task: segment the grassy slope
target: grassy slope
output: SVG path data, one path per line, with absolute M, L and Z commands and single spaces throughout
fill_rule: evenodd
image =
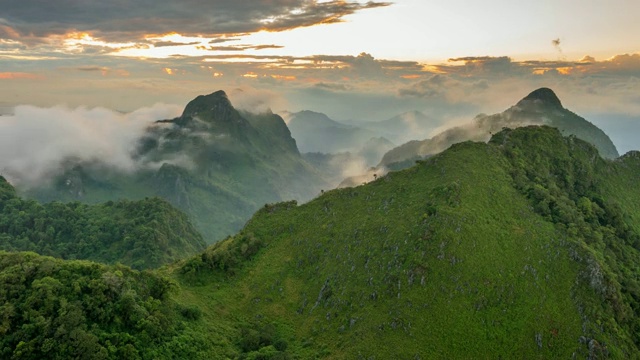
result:
M 173 313 L 166 315 L 176 327 L 159 357 L 202 359 L 220 358 L 275 359 L 298 358 L 424 358 L 554 358 L 589 357 L 635 358 L 638 353 L 638 247 L 637 225 L 640 191 L 636 187 L 640 164 L 634 155 L 611 163 L 598 158 L 595 148 L 574 138 L 561 138 L 559 131 L 545 127 L 502 131 L 489 143 L 462 143 L 407 170 L 392 173 L 364 186 L 331 191 L 299 207 L 294 202 L 264 206 L 239 234 L 213 245 L 200 255 L 162 269 L 160 273 L 175 278 L 170 300 Z
M 273 322 L 279 335 L 289 343 L 288 353 L 306 358 L 311 356 L 397 358 L 451 358 L 486 357 L 567 358 L 574 352 L 586 353 L 586 346 L 580 345 L 582 319 L 571 293 L 577 290 L 593 295 L 574 286 L 581 266 L 570 259 L 564 236 L 532 211 L 527 200 L 513 188 L 506 161 L 496 149 L 482 144 L 461 144 L 430 161 L 403 172 L 395 173 L 363 187 L 333 191 L 293 210 L 264 209 L 244 228 L 244 233 L 266 242 L 268 247 L 234 277 L 200 287 L 198 277 L 184 277 L 180 301 L 197 304 L 218 317 L 239 320 L 259 329 Z M 537 347 L 536 336 L 542 338 L 542 348 Z M 224 252 L 221 246 L 212 252 Z M 209 303 L 198 299 L 216 299 Z

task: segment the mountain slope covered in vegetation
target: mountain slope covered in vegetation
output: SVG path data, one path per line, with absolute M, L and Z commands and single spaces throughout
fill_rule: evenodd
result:
M 236 110 L 222 90 L 208 95 L 199 96 L 187 104 L 181 116 L 174 119 L 159 121 L 147 131 L 134 155 L 140 168 L 132 173 L 117 172 L 106 168 L 98 162 L 77 164 L 71 161 L 64 173 L 52 180 L 50 185 L 27 190 L 27 196 L 46 202 L 57 200 L 95 203 L 123 199 L 133 200 L 156 196 L 162 197 L 187 214 L 209 244 L 238 231 L 256 210 L 265 203 L 294 199 L 307 200 L 329 186 L 322 176 L 302 158 L 288 129 L 281 117 L 271 113 L 253 114 Z
M 205 244 L 202 238 L 185 215 L 160 198 L 150 198 L 137 201 L 123 200 L 96 205 L 54 202 L 42 205 L 32 200 L 24 200 L 17 195 L 14 188 L 2 177 L 0 177 L 0 249 L 11 251 L 31 251 L 64 259 L 83 259 L 106 263 L 121 263 L 138 269 L 153 268 L 190 256 L 204 249 Z
M 168 319 L 189 346 L 183 349 L 164 346 L 158 357 L 173 357 L 186 350 L 192 358 L 345 358 L 573 358 L 635 358 L 639 352 L 640 288 L 638 284 L 640 257 L 640 189 L 640 156 L 632 152 L 615 161 L 602 159 L 594 146 L 573 136 L 563 137 L 560 131 L 547 127 L 525 127 L 496 133 L 488 143 L 464 142 L 402 171 L 388 173 L 363 186 L 329 191 L 301 206 L 292 201 L 263 206 L 239 233 L 208 248 L 205 252 L 158 271 L 154 276 L 171 279 L 173 289 L 165 300 L 177 312 Z M 15 315 L 9 326 L 2 328 L 6 337 L 16 336 L 28 317 Z M 18 301 L 6 296 L 4 305 L 19 309 Z M 13 343 L 5 346 L 5 354 L 17 354 Z M 37 288 L 30 279 L 19 282 Z M 133 341 L 144 335 L 132 333 Z
M 200 349 L 205 349 L 220 356 L 225 356 L 217 349 L 211 349 L 211 336 L 207 342 L 198 340 L 198 334 L 191 334 L 186 324 L 198 320 L 201 315 L 198 309 L 182 307 L 171 299 L 172 284 L 170 280 L 149 271 L 139 272 L 121 265 L 109 266 L 83 261 L 61 260 L 29 253 L 8 253 L 0 250 L 0 359 L 163 359 L 190 358 Z
M 640 178 L 640 164 L 632 154 L 619 161 L 604 161 L 593 146 L 574 137 L 563 138 L 558 130 L 545 127 L 530 127 L 500 132 L 488 143 L 462 143 L 407 170 L 391 173 L 365 186 L 331 191 L 305 205 L 286 203 L 265 207 L 249 222 L 240 235 L 211 247 L 202 255 L 187 261 L 179 270 L 184 299 L 216 299 L 210 302 L 196 301 L 206 313 L 231 314 L 252 329 L 270 328 L 276 338 L 288 342 L 288 353 L 302 357 L 363 358 L 373 357 L 430 358 L 539 357 L 543 358 L 592 357 L 632 358 L 638 351 L 638 251 L 637 204 L 640 192 L 622 187 Z M 241 351 L 266 351 L 273 345 L 256 341 Z M 254 333 L 241 331 L 239 343 L 256 338 Z M 617 197 L 607 197 L 614 190 L 620 193 Z

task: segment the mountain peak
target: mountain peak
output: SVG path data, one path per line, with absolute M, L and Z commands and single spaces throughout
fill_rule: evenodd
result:
M 220 112 L 215 109 L 232 109 L 233 107 L 227 95 L 223 90 L 220 90 L 207 95 L 201 95 L 190 101 L 185 108 L 181 117 L 192 117 L 200 113 Z
M 536 90 L 532 92 L 520 101 L 521 104 L 524 101 L 539 101 L 547 105 L 558 108 L 563 108 L 562 104 L 560 100 L 554 92 L 554 91 L 549 88 L 544 88 L 544 87 Z

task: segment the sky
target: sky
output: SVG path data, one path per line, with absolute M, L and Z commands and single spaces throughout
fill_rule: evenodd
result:
M 160 103 L 182 106 L 198 95 L 225 89 L 235 106 L 253 111 L 316 110 L 342 121 L 382 120 L 406 111 L 419 110 L 434 118 L 434 128 L 468 119 L 477 114 L 501 112 L 538 87 L 551 87 L 566 107 L 605 129 L 622 152 L 640 147 L 640 85 L 640 22 L 636 20 L 640 7 L 638 0 L 542 0 L 534 1 L 490 0 L 480 1 L 458 0 L 436 1 L 422 0 L 356 1 L 284 0 L 55 0 L 0 0 L 0 113 L 9 111 L 19 104 L 46 107 L 65 105 L 72 111 L 78 107 L 103 107 L 118 112 L 131 112 Z

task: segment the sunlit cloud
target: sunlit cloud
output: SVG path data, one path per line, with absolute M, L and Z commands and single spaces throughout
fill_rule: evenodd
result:
M 45 77 L 41 75 L 29 73 L 17 72 L 0 72 L 0 80 L 14 80 L 21 79 L 38 80 L 45 79 Z
M 132 42 L 119 42 L 115 43 L 97 39 L 92 36 L 88 33 L 70 33 L 64 41 L 64 45 L 66 50 L 71 52 L 82 51 L 86 47 L 101 47 L 113 49 L 118 49 L 129 48 L 139 46 L 139 44 Z

